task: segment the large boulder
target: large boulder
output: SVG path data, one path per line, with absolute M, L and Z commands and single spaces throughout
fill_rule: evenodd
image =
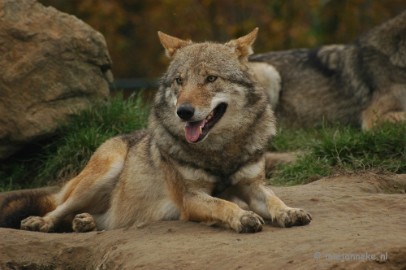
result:
M 51 7 L 46 7 L 33 0 L 0 0 L 0 160 L 8 157 L 28 143 L 51 135 L 69 116 L 87 108 L 97 100 L 106 100 L 109 95 L 109 83 L 113 78 L 110 70 L 111 62 L 104 37 L 85 23 L 73 16 L 62 13 Z

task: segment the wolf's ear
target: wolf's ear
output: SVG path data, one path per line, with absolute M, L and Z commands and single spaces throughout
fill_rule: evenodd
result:
M 183 47 L 192 43 L 192 41 L 188 40 L 183 40 L 166 34 L 162 32 L 158 31 L 158 36 L 160 40 L 161 43 L 165 49 L 166 55 L 170 58 L 174 55 L 177 50 Z
M 258 27 L 252 31 L 248 34 L 237 39 L 232 40 L 226 43 L 225 45 L 233 48 L 239 57 L 240 58 L 245 58 L 249 55 L 253 53 L 252 46 L 257 36 L 258 31 Z

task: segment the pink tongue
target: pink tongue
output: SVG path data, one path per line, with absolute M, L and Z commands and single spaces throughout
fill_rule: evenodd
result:
M 185 127 L 185 136 L 186 140 L 190 143 L 194 143 L 197 142 L 202 132 L 201 131 L 201 130 L 204 126 L 206 122 L 206 120 L 201 120 L 203 121 L 191 122 L 186 122 Z

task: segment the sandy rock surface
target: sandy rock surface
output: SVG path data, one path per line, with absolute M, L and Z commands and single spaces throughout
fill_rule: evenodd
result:
M 219 228 L 208 227 L 198 223 L 176 221 L 152 223 L 141 228 L 133 227 L 117 230 L 79 234 L 48 234 L 7 229 L 0 229 L 0 269 L 406 269 L 406 175 L 379 175 L 371 173 L 361 174 L 329 177 L 306 185 L 274 188 L 277 194 L 290 205 L 305 208 L 311 212 L 314 219 L 309 226 L 290 228 L 286 229 L 266 226 L 263 231 L 255 234 L 238 234 L 232 231 Z

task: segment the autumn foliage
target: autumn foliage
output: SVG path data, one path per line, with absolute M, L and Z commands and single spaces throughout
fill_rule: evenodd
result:
M 322 44 L 351 42 L 360 34 L 398 14 L 406 8 L 404 0 L 379 1 L 375 0 L 264 0 L 253 1 L 241 0 L 175 0 L 150 1 L 142 0 L 85 0 L 81 1 L 59 0 L 39 0 L 45 5 L 51 5 L 60 10 L 74 15 L 85 21 L 103 34 L 107 41 L 114 64 L 113 69 L 116 78 L 133 77 L 147 77 L 152 78 L 159 77 L 163 72 L 167 63 L 162 49 L 156 34 L 158 30 L 180 37 L 198 41 L 209 40 L 224 41 L 249 32 L 257 25 L 260 29 L 259 36 L 255 46 L 255 52 L 263 52 L 302 47 L 314 47 Z

